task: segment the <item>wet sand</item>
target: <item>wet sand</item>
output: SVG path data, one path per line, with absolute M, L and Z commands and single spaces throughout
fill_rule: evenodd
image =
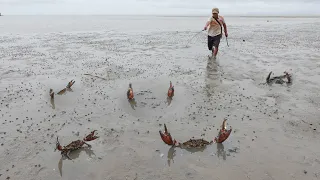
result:
M 80 180 L 95 179 L 117 180 L 182 179 L 282 179 L 320 179 L 320 100 L 319 96 L 320 74 L 320 18 L 226 18 L 229 28 L 228 48 L 225 37 L 221 41 L 220 50 L 216 60 L 208 60 L 209 53 L 206 47 L 206 34 L 201 33 L 188 42 L 203 26 L 207 17 L 161 17 L 49 16 L 42 17 L 36 16 L 2 16 L 0 23 L 0 99 L 1 103 L 0 150 L 0 179 L 54 180 L 59 179 L 67 180 L 74 179 Z M 219 145 L 214 144 L 198 152 L 170 148 L 162 142 L 158 131 L 163 129 L 164 122 L 176 140 L 183 142 L 193 137 L 211 140 L 217 135 L 223 118 L 228 118 L 227 126 L 233 126 L 233 131 L 228 140 Z M 93 147 L 76 151 L 70 154 L 72 161 L 62 157 L 59 151 L 54 152 L 57 135 L 62 146 L 84 137 L 93 130 L 98 130 L 100 138 L 94 141 L 88 142 Z M 280 75 L 286 70 L 293 74 L 293 82 L 291 86 L 275 84 L 271 86 L 263 85 L 269 72 L 273 71 L 275 75 Z M 56 94 L 72 79 L 76 80 L 71 90 L 62 95 L 55 94 L 54 102 L 50 102 L 49 89 L 52 88 Z M 126 91 L 130 81 L 133 86 L 136 104 L 130 104 L 126 98 Z M 167 102 L 166 94 L 171 80 L 176 89 L 172 102 Z

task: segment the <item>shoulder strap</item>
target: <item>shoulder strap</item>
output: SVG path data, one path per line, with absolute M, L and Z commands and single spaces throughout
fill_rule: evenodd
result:
M 217 20 L 215 21 L 220 25 L 221 31 L 221 35 L 222 33 L 222 27 L 220 23 L 217 19 L 213 18 L 213 19 Z

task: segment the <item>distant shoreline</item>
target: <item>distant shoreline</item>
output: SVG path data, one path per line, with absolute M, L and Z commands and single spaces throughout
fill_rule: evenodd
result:
M 154 17 L 206 17 L 211 15 L 207 14 L 209 15 L 126 15 L 100 14 L 73 14 L 75 15 L 67 14 L 49 14 L 31 15 L 11 15 L 7 14 L 6 16 L 103 16 L 118 17 L 124 16 L 139 17 L 147 17 L 145 16 Z M 225 17 L 231 17 L 250 18 L 320 18 L 320 15 L 303 15 L 299 16 L 285 15 L 222 15 Z

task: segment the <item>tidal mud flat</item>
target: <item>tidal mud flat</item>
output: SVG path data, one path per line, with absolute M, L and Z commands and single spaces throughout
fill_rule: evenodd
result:
M 201 33 L 188 43 L 191 38 L 200 31 L 207 17 L 138 17 L 126 18 L 128 29 L 123 23 L 122 17 L 46 17 L 15 17 L 3 16 L 0 25 L 0 76 L 0 179 L 54 180 L 59 179 L 95 180 L 152 179 L 261 179 L 320 179 L 320 173 L 320 80 L 320 18 L 226 18 L 229 29 L 228 48 L 225 37 L 221 41 L 220 50 L 216 61 L 208 60 L 209 53 L 206 46 L 206 35 Z M 227 127 L 232 126 L 233 131 L 228 139 L 222 144 L 214 144 L 197 152 L 171 148 L 163 143 L 158 132 L 166 124 L 173 138 L 181 142 L 194 138 L 203 138 L 210 141 L 216 136 L 224 118 L 228 118 Z M 70 154 L 71 160 L 62 157 L 59 151 L 54 152 L 57 135 L 62 146 L 74 140 L 81 139 L 93 130 L 97 130 L 99 138 L 89 142 L 92 148 L 84 148 Z M 282 75 L 285 70 L 293 74 L 293 82 L 291 86 L 274 84 L 270 86 L 262 84 L 271 70 L 275 74 L 271 76 Z M 65 87 L 70 80 L 76 80 L 71 90 L 62 95 L 55 95 L 54 102 L 50 101 L 49 88 L 56 93 Z M 126 92 L 131 81 L 135 95 L 136 104 L 130 104 L 126 98 Z M 166 94 L 171 80 L 176 89 L 172 102 L 167 102 Z M 155 25 L 147 28 L 140 26 L 149 23 Z M 34 26 L 23 24 L 27 20 Z

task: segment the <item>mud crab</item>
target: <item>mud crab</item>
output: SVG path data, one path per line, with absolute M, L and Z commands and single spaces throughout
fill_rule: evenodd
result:
M 292 79 L 290 74 L 289 73 L 285 71 L 284 74 L 285 75 L 280 76 L 276 76 L 271 78 L 272 70 L 267 77 L 266 79 L 266 83 L 268 84 L 272 84 L 274 83 L 277 84 L 282 84 L 286 83 L 288 84 L 292 83 Z M 287 81 L 284 80 L 286 79 Z
M 172 82 L 170 80 L 170 84 L 167 95 L 168 95 L 168 97 L 172 98 L 174 95 L 174 86 L 172 86 Z
M 221 143 L 225 141 L 228 138 L 232 131 L 232 127 L 231 126 L 229 130 L 227 130 L 225 125 L 226 121 L 226 119 L 223 120 L 222 126 L 217 137 L 215 137 L 213 141 L 210 141 L 210 142 L 203 139 L 191 139 L 183 143 L 178 143 L 174 138 L 173 140 L 171 134 L 169 133 L 165 124 L 164 125 L 164 132 L 159 131 L 161 139 L 163 140 L 163 142 L 167 144 L 175 147 L 179 147 L 184 149 L 195 148 L 202 148 L 213 143 Z
M 129 83 L 129 87 L 127 91 L 127 98 L 130 100 L 132 100 L 134 97 L 132 85 L 133 84 Z
M 91 147 L 91 145 L 87 143 L 86 142 L 94 140 L 98 138 L 100 138 L 94 134 L 98 130 L 94 130 L 82 140 L 79 140 L 73 141 L 66 146 L 62 147 L 59 142 L 58 137 L 57 138 L 56 147 L 55 151 L 57 148 L 60 152 L 61 150 L 61 155 L 63 155 L 67 157 L 67 158 L 71 160 L 70 156 L 69 158 L 69 153 L 75 150 L 82 148 L 82 147 L 85 143 L 88 147 Z

